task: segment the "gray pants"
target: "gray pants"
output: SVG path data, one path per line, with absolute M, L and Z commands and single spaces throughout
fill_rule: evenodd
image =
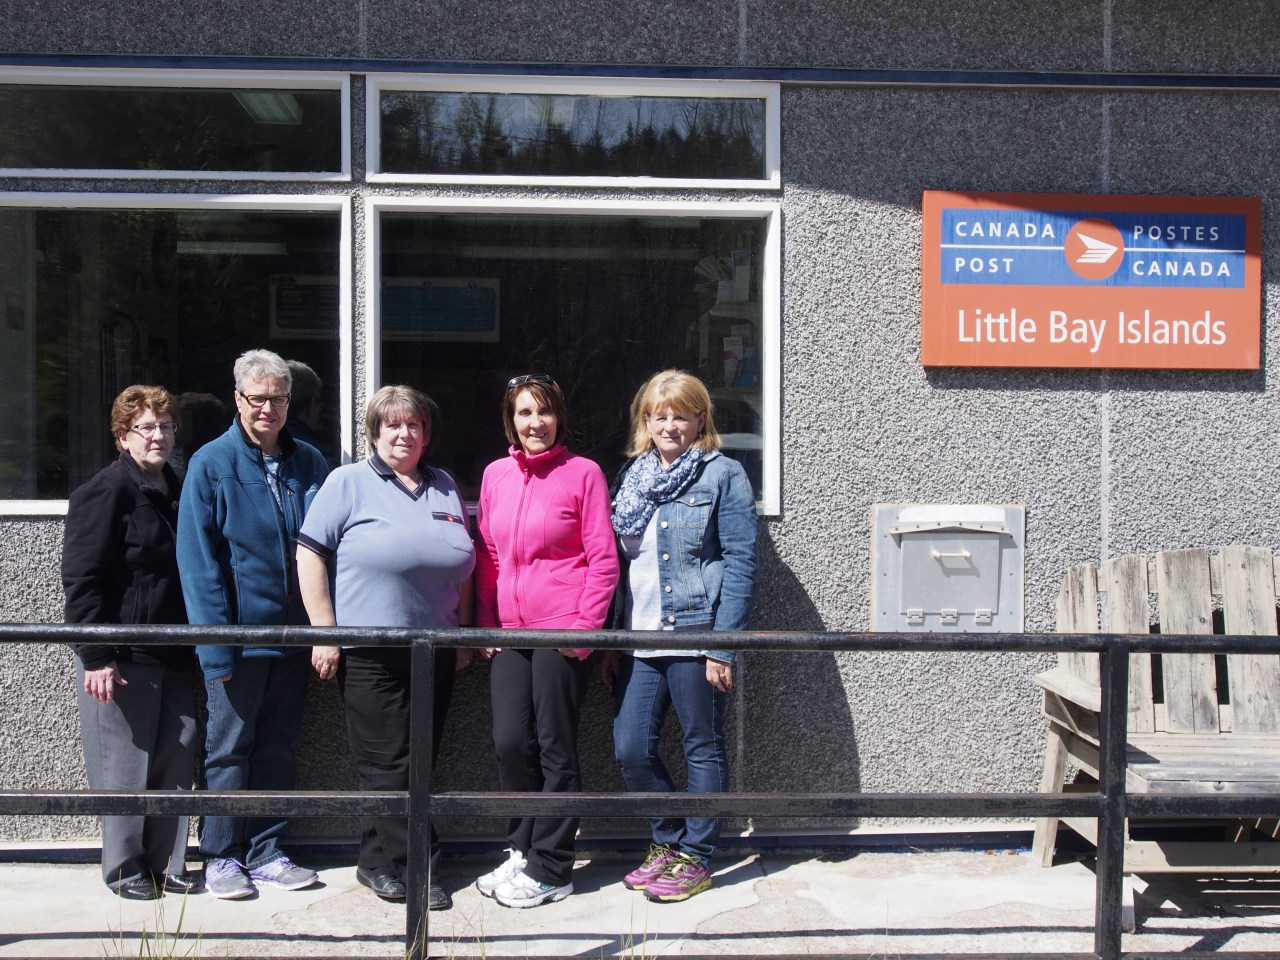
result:
M 118 670 L 128 684 L 115 686 L 112 704 L 100 704 L 84 692 L 84 666 L 77 660 L 77 696 L 87 777 L 91 790 L 191 789 L 197 743 L 193 671 L 174 671 L 155 664 L 118 663 Z M 130 880 L 151 874 L 185 873 L 188 818 L 169 816 L 110 816 L 101 818 L 103 839 L 102 872 L 104 882 L 113 889 Z

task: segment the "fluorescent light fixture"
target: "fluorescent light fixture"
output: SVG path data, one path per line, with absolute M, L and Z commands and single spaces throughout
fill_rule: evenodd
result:
M 277 242 L 222 241 L 188 241 L 178 240 L 176 246 L 176 253 L 181 254 L 226 255 L 287 255 L 288 251 L 285 243 Z
M 266 91 L 234 92 L 235 99 L 255 122 L 266 124 L 301 125 L 302 111 L 300 105 L 294 96 L 289 93 Z

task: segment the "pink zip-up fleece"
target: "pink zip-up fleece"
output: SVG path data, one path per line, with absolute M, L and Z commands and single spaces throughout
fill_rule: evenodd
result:
M 510 447 L 509 456 L 489 464 L 483 475 L 477 517 L 480 541 L 477 545 L 476 580 L 476 625 L 482 627 L 545 629 L 599 629 L 604 623 L 620 572 L 607 481 L 594 461 L 573 454 L 560 444 L 543 453 L 528 457 L 520 447 Z M 579 657 L 590 651 L 579 648 Z

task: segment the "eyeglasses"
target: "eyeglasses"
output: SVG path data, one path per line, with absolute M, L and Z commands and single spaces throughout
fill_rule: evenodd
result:
M 135 424 L 129 428 L 129 432 L 135 433 L 144 438 L 149 438 L 158 430 L 166 439 L 175 436 L 176 426 L 173 422 L 154 422 L 147 424 Z
M 550 375 L 544 374 L 526 374 L 511 378 L 507 383 L 507 389 L 511 389 L 530 382 L 543 384 L 553 386 L 557 385 L 555 381 Z
M 248 395 L 238 391 L 236 392 L 252 407 L 256 409 L 260 409 L 265 405 L 269 403 L 274 409 L 280 409 L 288 406 L 291 398 L 289 394 L 268 396 L 266 395 Z

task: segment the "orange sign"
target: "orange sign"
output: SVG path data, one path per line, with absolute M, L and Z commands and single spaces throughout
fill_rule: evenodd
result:
M 923 202 L 922 363 L 929 366 L 1257 369 L 1260 364 L 1261 209 L 1259 198 L 925 192 Z

